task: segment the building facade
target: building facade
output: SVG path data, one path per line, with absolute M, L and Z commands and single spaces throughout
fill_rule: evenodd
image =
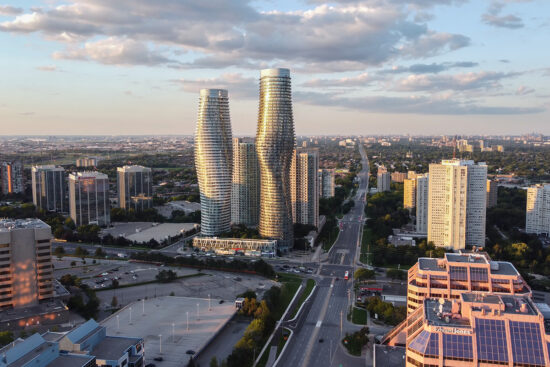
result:
M 11 194 L 15 194 L 24 193 L 25 189 L 24 185 L 23 166 L 20 162 L 3 162 L 0 166 L 0 173 L 2 193 L 5 195 Z
M 257 226 L 259 219 L 260 186 L 258 162 L 255 143 L 246 141 L 240 138 L 233 138 L 233 168 L 231 198 L 231 221 L 236 224 L 243 224 L 247 226 Z
M 293 223 L 308 224 L 319 228 L 319 195 L 318 191 L 319 187 L 318 177 L 319 155 L 318 150 L 313 150 L 295 149 L 291 167 L 291 183 L 292 211 Z
M 231 255 L 242 254 L 248 256 L 266 256 L 270 257 L 276 255 L 277 245 L 277 240 L 252 239 L 230 238 L 204 237 L 193 237 L 193 247 L 206 252 L 214 251 L 216 254 Z
M 152 208 L 153 204 L 152 176 L 152 172 L 151 168 L 135 165 L 131 166 L 117 167 L 117 183 L 118 203 L 119 207 L 127 210 L 132 209 L 139 211 L 146 209 Z
M 526 218 L 526 232 L 533 234 L 543 234 L 550 235 L 550 184 L 543 185 L 539 184 L 528 188 L 527 193 Z
M 454 160 L 443 160 L 441 164 L 430 164 L 429 172 L 428 235 L 428 241 L 433 243 L 437 246 L 455 250 L 463 249 L 467 246 L 484 246 L 485 239 L 487 167 L 484 163 L 476 164 L 472 161 Z
M 64 213 L 68 212 L 67 195 L 67 189 L 66 174 L 63 167 L 51 165 L 43 165 L 41 166 L 33 166 L 31 171 L 32 189 L 33 202 L 36 207 L 48 211 L 60 212 Z
M 377 192 L 381 192 L 390 191 L 391 187 L 391 174 L 388 172 L 379 172 L 377 175 Z
M 416 232 L 424 234 L 428 232 L 428 214 L 429 192 L 429 174 L 425 174 L 423 175 L 417 175 L 416 182 Z
M 70 216 L 73 220 L 76 226 L 91 224 L 95 224 L 101 226 L 108 226 L 110 222 L 109 182 L 108 176 L 103 173 L 92 171 L 73 173 L 69 175 L 69 202 Z
M 462 293 L 457 300 L 446 300 L 434 298 L 424 300 L 422 307 L 408 317 L 406 331 L 406 367 L 429 366 L 510 366 L 537 367 L 550 366 L 549 350 L 550 346 L 550 317 L 547 304 L 534 304 L 529 296 Z
M 201 233 L 206 236 L 215 236 L 230 230 L 231 212 L 232 164 L 233 158 L 231 124 L 230 120 L 228 94 L 227 90 L 217 89 L 201 89 L 200 96 L 198 118 L 195 136 L 195 164 L 200 192 L 201 202 Z
M 98 163 L 99 163 L 99 159 L 94 157 L 83 157 L 85 158 L 80 158 L 76 160 L 76 167 L 83 168 L 93 167 L 97 167 Z
M 335 169 L 319 169 L 319 196 L 325 198 L 329 198 L 334 197 L 335 193 Z
M 404 182 L 405 179 L 407 179 L 407 173 L 403 172 L 392 172 L 391 175 L 391 181 L 400 183 Z
M 404 182 L 404 189 L 403 208 L 411 210 L 416 207 L 416 192 L 417 190 L 416 179 L 405 179 Z
M 278 247 L 283 252 L 287 252 L 293 245 L 293 232 L 290 173 L 295 140 L 292 107 L 290 71 L 286 69 L 266 69 L 261 71 L 260 80 L 260 96 L 256 146 L 260 172 L 260 207 L 259 232 L 261 236 L 278 240 Z
M 16 220 L 2 219 L 0 223 L 0 309 L 7 308 L 19 308 L 37 305 L 39 302 L 53 297 L 53 272 L 51 254 L 51 228 L 41 220 L 35 219 Z
M 497 205 L 498 195 L 498 185 L 497 181 L 487 179 L 487 208 L 489 208 L 493 207 Z

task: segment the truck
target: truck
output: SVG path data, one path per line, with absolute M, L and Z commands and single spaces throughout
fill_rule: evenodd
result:
M 127 254 L 123 253 L 119 253 L 116 255 L 120 258 L 127 258 L 128 256 Z

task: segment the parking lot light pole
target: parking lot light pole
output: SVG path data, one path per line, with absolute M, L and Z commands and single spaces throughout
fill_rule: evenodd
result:
M 175 323 L 172 323 L 172 341 L 174 344 L 175 338 Z
M 212 295 L 208 294 L 209 304 L 209 311 L 211 311 L 211 296 Z
M 187 310 L 186 315 L 187 322 L 187 326 L 186 328 L 188 332 L 189 330 L 189 313 Z
M 120 328 L 119 317 L 119 315 L 116 316 L 117 324 L 117 332 Z
M 200 318 L 199 303 L 198 304 L 197 302 L 197 319 L 199 322 Z
M 132 307 L 129 307 L 129 324 L 132 324 Z
M 163 335 L 159 334 L 159 354 L 162 354 L 162 336 Z
M 142 302 L 142 315 L 145 315 L 145 306 L 144 302 L 145 304 L 145 300 L 143 297 Z

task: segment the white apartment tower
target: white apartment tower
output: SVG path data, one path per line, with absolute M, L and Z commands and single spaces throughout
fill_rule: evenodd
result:
M 432 241 L 437 246 L 455 250 L 463 249 L 467 246 L 484 246 L 485 240 L 487 166 L 483 163 L 475 164 L 470 160 L 451 159 L 453 160 L 443 160 L 441 164 L 430 164 L 429 172 L 428 241 Z
M 258 162 L 255 143 L 239 138 L 233 138 L 233 169 L 231 199 L 231 221 L 236 224 L 243 224 L 247 226 L 257 226 L 259 218 L 260 183 Z
M 377 191 L 379 192 L 390 191 L 391 179 L 391 174 L 388 172 L 378 172 L 377 177 Z
M 528 188 L 527 193 L 526 220 L 526 233 L 543 234 L 550 235 L 550 184 L 543 185 L 539 184 Z
M 291 185 L 292 207 L 292 215 L 294 223 L 308 224 L 319 227 L 319 195 L 318 190 L 319 186 L 318 177 L 319 155 L 318 150 L 309 150 L 295 149 L 291 167 Z
M 429 174 L 425 174 L 423 175 L 417 175 L 416 180 L 416 232 L 419 233 L 424 233 L 424 234 L 428 232 L 428 213 L 429 191 Z

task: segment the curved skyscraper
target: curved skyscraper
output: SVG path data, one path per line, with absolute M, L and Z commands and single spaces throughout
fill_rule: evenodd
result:
M 293 231 L 290 174 L 293 151 L 295 143 L 291 93 L 291 84 L 290 73 L 288 69 L 266 69 L 261 71 L 259 112 L 256 145 L 260 174 L 260 208 L 259 231 L 260 235 L 278 240 L 278 248 L 285 253 L 293 244 Z
M 201 198 L 201 233 L 205 236 L 214 236 L 230 230 L 231 208 L 232 162 L 232 137 L 227 90 L 215 89 L 201 89 L 200 96 L 198 119 L 195 137 L 195 163 Z

